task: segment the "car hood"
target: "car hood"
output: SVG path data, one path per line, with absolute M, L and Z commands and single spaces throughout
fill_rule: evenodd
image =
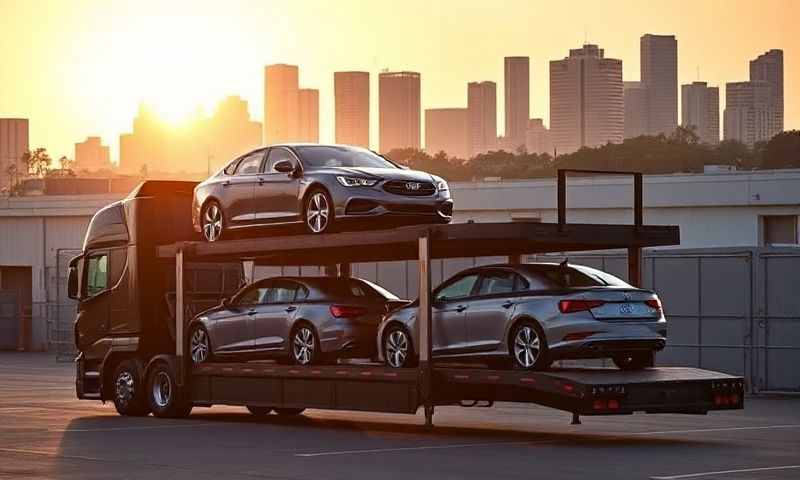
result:
M 329 167 L 315 170 L 312 173 L 323 173 L 335 175 L 352 175 L 379 178 L 386 180 L 396 180 L 425 182 L 434 182 L 437 180 L 430 174 L 425 172 L 413 170 L 389 168 L 355 167 Z

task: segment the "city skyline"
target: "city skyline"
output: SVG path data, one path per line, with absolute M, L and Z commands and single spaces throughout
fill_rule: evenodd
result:
M 549 124 L 548 62 L 587 39 L 623 61 L 623 79 L 629 82 L 639 80 L 639 38 L 646 33 L 673 35 L 679 40 L 678 85 L 687 84 L 699 79 L 713 86 L 748 78 L 748 61 L 773 48 L 782 48 L 785 53 L 785 129 L 800 128 L 800 108 L 791 88 L 798 77 L 798 40 L 792 35 L 788 12 L 796 8 L 791 2 L 776 2 L 757 8 L 745 2 L 729 2 L 723 10 L 706 3 L 692 4 L 692 20 L 683 19 L 679 8 L 637 9 L 635 2 L 614 3 L 589 15 L 578 9 L 515 2 L 507 7 L 519 13 L 513 18 L 482 8 L 478 2 L 425 4 L 386 16 L 387 4 L 367 5 L 343 2 L 337 10 L 322 2 L 317 5 L 326 23 L 310 19 L 304 29 L 319 31 L 314 37 L 334 40 L 293 42 L 304 35 L 286 27 L 308 7 L 269 3 L 259 10 L 234 1 L 224 10 L 200 4 L 188 15 L 181 4 L 155 8 L 120 5 L 112 11 L 90 3 L 76 5 L 67 13 L 63 4 L 53 3 L 43 23 L 56 19 L 75 32 L 64 46 L 35 31 L 30 42 L 6 54 L 0 80 L 0 116 L 30 118 L 30 145 L 47 147 L 54 157 L 70 153 L 75 142 L 96 135 L 111 147 L 114 162 L 119 158 L 117 137 L 128 130 L 141 100 L 156 106 L 157 112 L 173 122 L 200 106 L 209 111 L 220 98 L 237 94 L 249 102 L 254 120 L 263 121 L 258 105 L 264 104 L 260 73 L 265 65 L 284 62 L 301 66 L 304 85 L 320 89 L 319 123 L 320 141 L 334 142 L 333 71 L 358 70 L 370 73 L 370 91 L 377 91 L 378 73 L 385 68 L 416 71 L 422 73 L 422 109 L 466 107 L 463 84 L 480 79 L 495 81 L 498 89 L 504 89 L 503 58 L 510 55 L 530 56 L 530 118 L 542 118 Z M 0 35 L 4 40 L 43 9 L 6 1 L 0 3 L 0 11 L 12 11 L 15 24 L 3 24 Z M 346 35 L 332 35 L 332 21 L 346 14 L 368 16 L 388 28 L 357 28 Z M 378 148 L 377 100 L 373 94 L 370 104 L 370 146 Z M 477 24 L 499 32 L 477 44 L 468 41 Z M 99 22 L 98 32 L 70 28 L 71 22 L 85 17 Z M 272 12 L 280 11 L 282 20 L 271 28 L 258 28 Z M 613 29 L 597 30 L 608 18 L 631 18 Z M 82 53 L 81 62 L 63 62 L 65 48 Z M 504 102 L 498 101 L 498 135 L 504 135 Z M 548 21 L 530 30 L 525 20 L 534 14 Z M 407 23 L 402 36 L 387 26 Z M 446 20 L 446 11 L 459 19 L 458 26 Z M 106 36 L 102 49 L 97 48 L 96 35 Z M 40 72 L 33 80 L 19 72 Z M 704 28 L 713 23 L 713 36 Z

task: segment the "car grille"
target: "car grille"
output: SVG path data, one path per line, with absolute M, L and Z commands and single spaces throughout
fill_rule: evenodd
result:
M 385 207 L 393 213 L 400 214 L 428 214 L 432 215 L 436 214 L 436 205 L 419 205 L 397 204 L 390 204 Z
M 435 194 L 436 189 L 433 183 L 429 182 L 419 182 L 409 181 L 393 180 L 391 181 L 387 181 L 383 186 L 384 190 L 390 193 L 408 196 L 427 196 Z

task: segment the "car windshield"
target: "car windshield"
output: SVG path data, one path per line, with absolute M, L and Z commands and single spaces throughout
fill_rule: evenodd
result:
M 355 167 L 378 168 L 398 168 L 395 164 L 369 150 L 360 148 L 341 146 L 323 146 L 314 145 L 310 146 L 299 146 L 294 148 L 298 154 L 302 162 L 304 168 L 312 170 L 329 167 Z
M 570 265 L 565 267 L 560 265 L 536 265 L 535 272 L 540 276 L 553 288 L 565 288 L 607 286 L 629 287 L 631 286 L 616 277 L 601 271 L 587 267 L 574 265 Z

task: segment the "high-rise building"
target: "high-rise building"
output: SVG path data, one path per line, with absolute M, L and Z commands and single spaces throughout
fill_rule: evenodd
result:
M 677 41 L 674 35 L 662 35 L 644 34 L 640 40 L 640 56 L 641 80 L 647 91 L 647 106 L 648 112 L 646 133 L 650 135 L 666 134 L 671 135 L 677 127 L 678 121 Z
M 401 71 L 403 72 L 384 72 L 379 75 L 379 135 L 380 149 L 381 153 L 387 153 L 394 149 L 409 148 L 420 149 L 421 92 L 420 88 L 420 74 L 416 72 Z
M 177 167 L 177 159 L 171 156 L 169 151 L 170 143 L 168 138 L 169 132 L 151 107 L 143 103 L 138 106 L 137 116 L 133 120 L 133 128 L 131 134 L 120 134 L 120 158 L 119 167 L 121 172 L 136 174 L 144 170 L 155 171 L 174 171 Z
M 298 92 L 298 129 L 297 140 L 303 142 L 319 143 L 319 90 L 315 89 L 300 89 Z
M 265 67 L 264 88 L 264 143 L 269 144 L 296 141 L 298 132 L 298 116 L 299 74 L 298 67 L 294 65 L 274 64 Z
M 496 83 L 489 81 L 482 82 L 469 82 L 468 87 L 468 108 L 470 147 L 470 157 L 497 149 L 497 114 Z
M 543 154 L 553 154 L 552 141 L 550 136 L 550 132 L 544 124 L 543 120 L 538 118 L 529 120 L 526 132 L 526 149 L 528 153 Z
M 621 60 L 604 58 L 604 51 L 596 45 L 587 44 L 579 49 L 571 49 L 569 57 L 550 62 L 550 130 L 553 143 L 558 154 L 571 153 L 583 147 L 596 147 L 610 142 L 619 143 L 623 141 L 624 123 L 624 101 Z
M 768 127 L 770 134 L 770 138 L 776 134 L 782 132 L 784 128 L 784 90 L 783 67 L 783 51 L 778 49 L 772 49 L 749 62 L 750 82 L 765 82 L 770 85 L 769 101 L 772 112 L 772 117 Z
M 505 123 L 505 137 L 514 152 L 520 146 L 526 145 L 526 132 L 528 124 L 530 105 L 530 80 L 529 57 L 518 57 L 505 57 L 504 62 Z
M 637 81 L 623 81 L 624 99 L 624 139 L 637 137 L 646 134 L 647 117 L 648 113 L 647 106 L 647 90 L 641 82 Z
M 21 161 L 22 156 L 29 150 L 29 123 L 28 119 L 13 118 L 0 118 L 0 192 L 6 191 L 10 190 L 19 179 L 25 176 L 25 166 Z
M 102 145 L 102 141 L 100 137 L 88 137 L 84 142 L 76 143 L 74 155 L 75 163 L 75 170 L 80 171 L 95 171 L 108 170 L 111 168 L 109 147 Z
M 774 122 L 775 114 L 772 102 L 772 86 L 766 82 L 748 82 L 730 82 L 726 84 L 726 106 L 724 112 L 724 131 L 723 135 L 725 140 L 736 140 L 751 145 L 761 141 L 768 141 L 774 134 Z
M 209 136 L 214 142 L 203 142 L 209 145 L 207 149 L 199 154 L 207 163 L 206 168 L 212 170 L 227 164 L 231 160 L 237 156 L 261 145 L 262 141 L 262 123 L 251 120 L 247 101 L 238 96 L 229 96 L 219 102 L 212 116 L 209 120 Z
M 364 72 L 354 71 L 350 72 L 334 72 L 335 119 L 335 143 L 354 145 L 369 148 L 370 111 L 369 104 L 370 93 L 369 72 Z
M 469 129 L 468 110 L 464 108 L 443 108 L 439 109 L 425 109 L 425 151 L 432 156 L 443 150 L 448 156 L 464 159 L 469 159 Z
M 715 144 L 719 143 L 719 87 L 708 87 L 706 82 L 698 82 L 682 85 L 681 90 L 681 106 L 682 118 L 681 125 L 685 127 L 694 128 L 701 143 Z

